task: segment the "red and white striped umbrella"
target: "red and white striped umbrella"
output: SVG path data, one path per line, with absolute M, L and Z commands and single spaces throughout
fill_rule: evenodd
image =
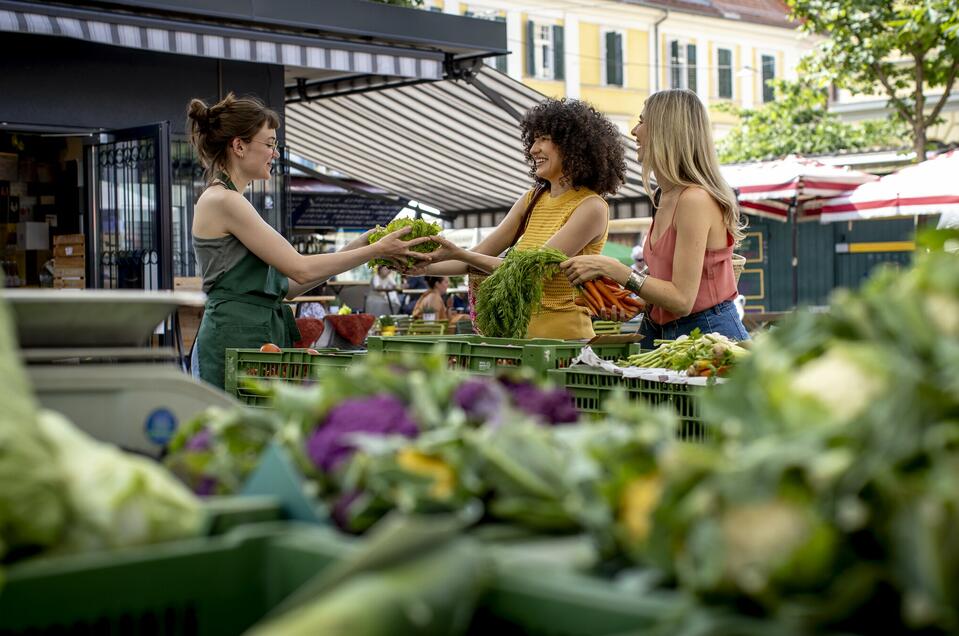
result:
M 822 200 L 847 194 L 864 183 L 877 180 L 877 176 L 843 167 L 830 166 L 811 159 L 791 155 L 782 160 L 723 166 L 722 173 L 727 182 L 739 192 L 739 201 L 743 212 L 784 221 L 788 220 L 789 208 L 794 200 L 799 204 L 804 218 L 819 215 Z
M 820 222 L 825 223 L 836 221 L 856 220 L 941 213 L 951 211 L 959 211 L 959 151 L 954 150 L 921 163 L 903 168 L 874 182 L 866 183 L 844 196 L 825 201 L 820 209 Z

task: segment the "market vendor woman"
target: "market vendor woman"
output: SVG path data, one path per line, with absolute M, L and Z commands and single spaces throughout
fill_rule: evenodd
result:
M 548 99 L 529 110 L 520 124 L 527 162 L 536 186 L 518 198 L 505 218 L 489 236 L 471 250 L 460 249 L 442 237 L 436 239 L 443 246 L 432 254 L 436 263 L 420 270 L 431 275 L 456 275 L 466 273 L 468 268 L 490 273 L 502 263 L 500 255 L 514 244 L 520 250 L 549 246 L 569 255 L 599 255 L 606 241 L 608 226 L 608 206 L 603 197 L 616 191 L 625 178 L 625 161 L 619 133 L 613 123 L 587 103 L 573 99 Z M 541 306 L 533 312 L 526 336 L 584 340 L 594 335 L 588 310 L 575 304 L 576 292 L 564 275 L 558 274 L 544 282 Z
M 411 230 L 407 227 L 369 245 L 366 233 L 335 254 L 301 255 L 274 229 L 266 223 L 242 194 L 254 179 L 269 180 L 272 162 L 277 156 L 279 116 L 256 98 L 236 98 L 232 93 L 213 107 L 196 98 L 188 105 L 188 127 L 192 141 L 206 169 L 209 185 L 196 203 L 192 230 L 197 262 L 202 275 L 202 286 L 208 297 L 193 353 L 193 370 L 203 380 L 221 388 L 224 384 L 224 360 L 226 348 L 258 348 L 267 342 L 288 348 L 299 336 L 291 310 L 283 304 L 284 298 L 293 298 L 330 277 L 376 258 L 403 260 L 407 257 L 428 260 L 428 256 L 410 250 L 412 246 L 430 240 L 430 236 L 404 242 L 400 237 Z

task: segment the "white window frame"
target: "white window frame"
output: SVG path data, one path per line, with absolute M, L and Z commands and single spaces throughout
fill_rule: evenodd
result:
M 723 42 L 713 42 L 713 55 L 712 66 L 715 71 L 714 79 L 716 88 L 715 100 L 734 101 L 737 99 L 737 92 L 736 81 L 737 77 L 736 62 L 736 45 Z M 723 97 L 719 95 L 720 86 L 719 75 L 720 71 L 719 54 L 720 49 L 727 50 L 731 53 L 730 65 L 731 93 L 730 97 Z
M 782 77 L 780 68 L 779 67 L 778 52 L 773 50 L 764 50 L 760 49 L 756 51 L 758 66 L 757 72 L 758 88 L 758 100 L 756 100 L 758 104 L 770 103 L 775 100 L 775 93 L 769 103 L 764 98 L 764 91 L 765 85 L 763 77 L 763 56 L 771 57 L 773 61 L 773 79 L 779 79 Z
M 666 85 L 670 88 L 675 88 L 672 83 L 673 62 L 671 52 L 673 42 L 677 42 L 679 46 L 679 65 L 681 69 L 681 84 L 678 88 L 692 89 L 702 99 L 701 91 L 703 83 L 702 69 L 703 71 L 702 56 L 704 44 L 685 37 L 666 34 Z M 689 65 L 687 57 L 689 44 L 696 46 L 696 86 L 692 87 L 688 86 L 689 72 Z
M 601 85 L 605 87 L 622 88 L 627 88 L 628 83 L 627 78 L 627 69 L 628 65 L 627 52 L 627 32 L 623 29 L 603 27 L 600 32 L 601 63 Z M 607 58 L 606 35 L 609 33 L 618 33 L 621 37 L 622 78 L 622 84 L 609 84 L 607 74 Z
M 555 77 L 555 70 L 554 66 L 555 52 L 555 43 L 553 40 L 553 28 L 555 25 L 551 22 L 540 20 L 532 20 L 534 27 L 534 39 L 533 43 L 534 51 L 534 79 L 545 80 L 552 81 Z M 549 64 L 544 64 L 543 55 L 543 45 L 546 44 L 546 58 Z M 547 38 L 542 38 L 544 31 L 547 34 Z

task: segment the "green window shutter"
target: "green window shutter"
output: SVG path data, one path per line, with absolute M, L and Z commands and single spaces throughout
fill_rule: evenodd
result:
M 552 27 L 554 54 L 554 79 L 561 80 L 565 79 L 564 56 L 564 26 L 555 25 Z
M 687 44 L 687 88 L 692 91 L 696 92 L 697 88 L 697 62 L 696 45 L 692 44 Z
M 605 37 L 606 75 L 606 81 L 607 85 L 623 86 L 623 67 L 622 34 L 614 32 L 606 32 Z
M 505 55 L 495 57 L 494 65 L 496 69 L 500 72 L 505 73 L 507 72 L 507 56 Z M 506 23 L 506 17 L 497 15 L 495 18 L 495 22 L 502 23 Z
M 732 78 L 732 50 L 720 48 L 717 51 L 718 73 L 718 97 L 722 99 L 732 99 L 733 95 Z
M 535 57 L 536 53 L 535 48 L 535 23 L 531 20 L 527 20 L 526 37 L 526 74 L 531 77 L 535 76 Z

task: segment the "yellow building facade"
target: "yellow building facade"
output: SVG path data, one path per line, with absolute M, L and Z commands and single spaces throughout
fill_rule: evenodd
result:
M 571 0 L 478 0 L 466 3 L 446 0 L 425 0 L 425 9 L 502 21 L 507 25 L 509 56 L 487 62 L 549 97 L 572 97 L 587 100 L 607 115 L 626 133 L 633 127 L 649 93 L 665 88 L 678 87 L 694 89 L 710 108 L 715 132 L 718 138 L 736 123 L 734 117 L 713 108 L 723 101 L 752 108 L 772 98 L 767 82 L 774 78 L 794 78 L 799 59 L 812 45 L 793 28 L 758 22 L 728 9 L 721 16 L 687 12 L 673 8 L 668 0 L 640 5 L 612 0 L 599 0 L 589 3 Z

